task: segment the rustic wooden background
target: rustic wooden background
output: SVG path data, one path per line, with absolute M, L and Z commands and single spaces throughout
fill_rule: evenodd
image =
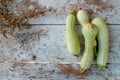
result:
M 39 4 L 47 9 L 40 13 L 44 13 L 44 15 L 41 15 L 34 18 L 29 19 L 29 22 L 32 26 L 32 28 L 28 30 L 26 29 L 20 32 L 15 31 L 17 35 L 11 36 L 10 35 L 8 39 L 4 38 L 6 37 L 0 36 L 0 80 L 120 80 L 120 37 L 119 39 L 120 33 L 120 1 L 118 0 L 40 0 L 36 3 L 31 5 L 32 2 L 36 2 L 37 0 L 16 0 L 13 5 L 19 9 L 26 9 L 26 7 L 31 8 L 29 9 L 34 9 L 35 6 Z M 93 63 L 92 67 L 84 73 L 82 74 L 79 73 L 79 64 L 82 54 L 82 52 L 79 57 L 75 57 L 69 54 L 66 48 L 66 37 L 65 39 L 66 33 L 65 26 L 66 18 L 67 14 L 72 10 L 78 10 L 81 8 L 87 10 L 89 14 L 91 17 L 91 19 L 97 16 L 99 16 L 103 18 L 107 21 L 109 29 L 110 37 L 110 42 L 109 59 L 107 65 L 103 71 L 102 72 L 98 72 L 97 66 L 95 60 Z M 77 27 L 81 27 L 81 26 L 77 24 Z M 79 34 L 80 28 L 78 30 L 78 34 Z M 34 33 L 32 32 L 37 31 Z M 30 6 L 29 3 L 31 4 Z M 81 34 L 80 36 L 81 39 Z M 24 47 L 23 45 L 24 42 Z

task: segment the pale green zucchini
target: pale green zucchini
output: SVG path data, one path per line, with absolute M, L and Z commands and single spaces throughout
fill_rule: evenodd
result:
M 100 18 L 96 18 L 94 19 L 93 19 L 92 23 L 95 24 L 98 29 L 97 39 L 98 41 L 98 52 L 97 59 L 97 63 L 99 67 L 99 71 L 101 71 L 106 64 L 108 59 L 108 55 L 109 45 L 109 37 L 108 28 L 104 20 Z
M 89 17 L 86 11 L 84 10 L 79 10 L 77 14 L 77 18 L 79 22 L 83 27 L 84 25 L 85 24 L 89 23 Z
M 81 47 L 80 46 L 80 42 L 77 34 L 75 30 L 75 25 L 76 21 L 75 12 L 71 12 L 67 17 L 66 26 L 66 34 L 67 44 L 67 48 L 69 52 L 73 55 L 78 56 L 80 53 Z
M 93 60 L 94 53 L 93 49 L 95 44 L 97 44 L 95 42 L 95 38 L 97 34 L 98 30 L 97 30 L 96 26 L 90 23 L 86 23 L 88 24 L 84 24 L 83 28 L 82 26 L 82 31 L 85 41 L 85 50 L 83 54 L 83 56 L 80 63 L 80 67 L 81 67 L 80 71 L 81 73 L 85 71 L 86 69 L 90 68 L 91 65 Z

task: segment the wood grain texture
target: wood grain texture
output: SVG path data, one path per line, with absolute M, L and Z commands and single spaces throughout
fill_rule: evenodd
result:
M 82 56 L 82 54 L 84 50 L 84 40 L 82 34 L 80 33 L 81 31 L 81 27 L 80 25 L 76 26 L 77 32 L 79 36 L 81 43 L 82 50 L 80 56 L 78 57 L 73 56 L 67 51 L 66 44 L 66 34 L 65 25 L 35 25 L 29 30 L 25 30 L 20 32 L 16 32 L 16 33 L 17 34 L 12 37 L 10 37 L 7 39 L 1 36 L 0 51 L 0 62 L 30 62 L 28 61 L 37 62 L 79 62 Z M 109 26 L 110 40 L 109 44 L 110 44 L 109 56 L 109 60 L 108 63 L 119 63 L 120 59 L 120 53 L 119 49 L 120 45 L 120 38 L 118 37 L 120 34 L 120 29 L 119 25 L 107 25 Z M 25 39 L 25 42 L 24 47 L 19 48 L 22 44 Z M 31 33 L 35 32 L 34 33 L 34 34 Z M 37 40 L 40 39 L 39 41 Z
M 120 75 L 118 71 L 119 71 L 120 67 L 120 65 L 118 64 L 111 64 L 107 65 L 107 67 L 103 70 L 105 71 L 99 72 L 98 73 L 97 66 L 98 65 L 94 65 L 90 68 L 92 69 L 87 70 L 86 72 L 81 74 L 80 72 L 79 74 L 79 65 L 77 64 L 63 64 L 65 65 L 61 64 L 33 64 L 17 63 L 11 63 L 3 64 L 5 63 L 0 63 L 1 66 L 0 67 L 1 68 L 0 71 L 0 76 L 1 80 L 48 80 L 46 79 L 53 80 L 92 80 L 90 79 L 95 80 L 106 80 L 106 79 L 110 80 L 115 79 L 113 80 L 118 80 L 120 79 Z
M 80 8 L 81 10 L 81 8 L 86 10 L 89 14 L 91 18 L 93 18 L 97 16 L 104 18 L 107 22 L 109 24 L 119 24 L 120 22 L 120 16 L 119 18 L 120 14 L 120 1 L 118 0 L 97 0 L 99 1 L 93 0 L 56 0 L 58 1 L 50 0 L 38 0 L 40 6 L 41 5 L 45 7 L 46 7 L 47 11 L 45 12 L 44 16 L 40 16 L 35 18 L 29 19 L 29 23 L 32 24 L 65 24 L 66 20 L 66 17 L 68 13 L 74 10 L 78 11 Z M 20 2 L 24 2 L 24 0 L 17 0 L 17 6 Z M 37 0 L 33 0 L 31 1 L 35 1 Z
M 37 10 L 43 10 L 44 15 L 39 14 L 37 13 L 38 16 L 29 19 L 29 24 L 31 24 L 32 28 L 28 30 L 23 30 L 20 32 L 16 30 L 15 34 L 13 36 L 7 35 L 8 39 L 2 36 L 0 36 L 0 80 L 120 80 L 120 49 L 119 51 L 120 45 L 120 37 L 119 39 L 120 31 L 120 25 L 116 25 L 116 24 L 120 24 L 120 1 L 118 0 L 14 0 L 14 9 L 23 12 L 27 10 L 27 7 L 32 10 L 34 7 L 39 8 L 35 6 L 40 6 L 45 7 Z M 81 42 L 82 50 L 80 56 L 78 57 L 73 56 L 67 51 L 66 46 L 66 28 L 65 26 L 67 14 L 73 10 L 74 10 L 78 11 L 80 8 L 85 9 L 89 14 L 91 18 L 92 19 L 97 16 L 101 17 L 107 21 L 109 29 L 110 36 L 109 45 L 110 43 L 109 57 L 107 65 L 103 71 L 102 72 L 98 72 L 98 67 L 96 64 L 95 59 L 93 63 L 93 64 L 89 70 L 88 70 L 84 73 L 83 74 L 79 73 L 80 66 L 79 65 L 84 49 L 84 41 L 83 37 L 81 33 L 81 26 L 79 25 L 76 26 L 76 30 Z

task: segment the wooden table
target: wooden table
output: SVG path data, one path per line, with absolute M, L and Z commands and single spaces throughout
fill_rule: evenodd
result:
M 0 40 L 1 40 L 0 45 L 0 80 L 120 80 L 120 27 L 120 1 L 118 0 L 99 0 L 95 2 L 91 0 L 38 0 L 39 4 L 46 7 L 47 8 L 52 10 L 45 12 L 45 14 L 36 18 L 29 19 L 29 22 L 32 26 L 32 28 L 28 30 L 26 29 L 20 32 L 15 31 L 17 35 L 11 36 L 7 39 L 1 35 Z M 72 10 L 77 10 L 80 8 L 86 9 L 91 13 L 89 13 L 93 18 L 97 16 L 104 18 L 108 24 L 110 36 L 110 42 L 109 59 L 107 65 L 102 72 L 98 72 L 98 67 L 94 59 L 93 64 L 91 68 L 84 73 L 82 74 L 79 73 L 79 63 L 81 59 L 82 53 L 81 53 L 79 57 L 77 57 L 70 55 L 66 48 L 66 32 L 65 28 L 66 17 L 68 13 Z M 77 31 L 82 42 L 83 42 L 80 31 L 81 31 L 81 27 L 77 22 Z M 24 47 L 20 48 L 22 39 L 23 40 L 27 38 L 28 39 Z M 33 35 L 34 36 L 39 36 L 39 40 L 35 39 L 36 40 L 32 40 Z M 13 4 L 16 4 L 20 2 L 24 2 L 26 0 L 16 0 L 19 1 Z M 38 32 L 32 35 L 33 31 L 37 31 Z M 34 1 L 36 0 L 31 0 Z

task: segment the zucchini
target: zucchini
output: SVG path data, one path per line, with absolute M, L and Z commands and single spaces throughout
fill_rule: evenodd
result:
M 67 48 L 69 52 L 70 53 L 75 56 L 78 56 L 80 53 L 81 47 L 80 46 L 80 42 L 77 34 L 75 30 L 75 25 L 76 21 L 75 12 L 74 11 L 72 12 L 67 16 L 66 27 L 66 37 L 67 41 L 66 39 L 67 43 Z
M 82 29 L 82 31 L 85 41 L 85 50 L 83 54 L 83 56 L 80 63 L 81 68 L 80 71 L 82 74 L 86 69 L 90 68 L 91 65 L 93 60 L 94 53 L 93 48 L 94 50 L 94 45 L 96 44 L 95 40 L 98 30 L 95 25 L 94 25 L 90 23 L 86 24 L 85 23 Z
M 96 28 L 97 27 L 99 31 L 97 35 L 98 45 L 98 49 L 97 62 L 99 68 L 98 68 L 100 72 L 106 64 L 108 59 L 109 44 L 109 35 L 108 28 L 104 20 L 98 17 L 94 19 L 93 20 L 92 22 L 95 26 L 96 24 Z
M 81 25 L 84 26 L 84 24 L 90 23 L 89 22 L 89 17 L 86 11 L 84 10 L 79 10 L 77 14 L 77 18 Z

